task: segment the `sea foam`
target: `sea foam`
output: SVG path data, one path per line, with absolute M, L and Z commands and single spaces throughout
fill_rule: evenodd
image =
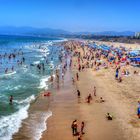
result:
M 20 102 L 23 103 L 23 102 L 25 103 L 26 101 L 27 105 L 23 107 L 23 106 L 19 109 L 20 110 L 16 112 L 11 115 L 6 116 L 2 116 L 0 119 L 0 140 L 10 140 L 12 139 L 12 135 L 17 132 L 18 132 L 18 131 L 21 126 L 22 120 L 28 117 L 28 109 L 30 105 L 30 102 L 36 98 L 33 95 L 31 96 L 26 99 Z
M 46 129 L 47 131 L 47 127 L 46 122 L 48 118 L 52 116 L 52 112 L 51 111 L 47 111 L 49 112 L 41 113 L 41 119 L 40 123 L 36 123 L 35 126 L 36 124 L 35 128 L 36 128 L 34 132 L 35 134 L 34 133 L 34 138 L 32 139 L 37 140 L 41 139 L 42 135 L 42 134 Z
M 48 82 L 48 81 L 50 77 L 51 76 L 46 76 L 48 77 L 43 77 L 40 81 L 40 86 L 39 87 L 40 89 L 44 89 L 47 90 L 48 89 L 48 85 L 45 83 Z

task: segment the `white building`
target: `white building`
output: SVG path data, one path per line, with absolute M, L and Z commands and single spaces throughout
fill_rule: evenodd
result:
M 135 35 L 135 37 L 140 38 L 140 32 L 136 32 Z

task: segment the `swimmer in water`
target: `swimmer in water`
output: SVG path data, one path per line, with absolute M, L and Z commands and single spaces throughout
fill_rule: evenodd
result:
M 9 104 L 12 105 L 13 103 L 13 96 L 11 95 L 9 100 Z
M 12 66 L 11 70 L 14 71 L 14 66 Z
M 8 72 L 8 68 L 6 68 L 5 71 L 6 75 Z
M 25 61 L 25 58 L 23 56 L 22 60 L 24 64 Z

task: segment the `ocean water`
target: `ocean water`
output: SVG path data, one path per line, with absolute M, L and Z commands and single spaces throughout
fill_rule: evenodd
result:
M 58 66 L 60 62 L 59 61 L 59 53 L 62 48 L 52 44 L 55 42 L 62 41 L 56 38 L 48 38 L 34 37 L 12 36 L 0 36 L 0 140 L 10 140 L 15 132 L 17 132 L 21 124 L 22 120 L 28 117 L 28 109 L 31 103 L 35 98 L 42 90 L 47 89 L 46 83 L 51 73 L 53 73 L 54 68 Z M 39 70 L 36 65 L 42 63 L 44 63 L 44 69 Z M 9 105 L 9 99 L 10 95 L 13 95 L 13 105 Z M 9 59 L 9 54 L 13 53 L 17 55 L 15 56 L 17 57 Z M 20 63 L 23 59 L 24 57 L 26 61 L 21 64 Z M 5 71 L 7 68 L 9 72 L 5 73 Z M 13 66 L 13 71 L 12 69 Z

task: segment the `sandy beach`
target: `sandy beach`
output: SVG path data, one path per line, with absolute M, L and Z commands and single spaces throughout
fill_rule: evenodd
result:
M 72 136 L 70 128 L 71 123 L 75 118 L 79 121 L 85 121 L 86 124 L 85 129 L 85 134 L 82 138 L 86 140 L 93 140 L 91 139 L 100 140 L 106 139 L 115 140 L 113 139 L 120 140 L 138 140 L 140 137 L 140 123 L 138 119 L 136 114 L 137 102 L 139 98 L 139 92 L 140 87 L 138 82 L 140 79 L 138 76 L 134 76 L 126 77 L 121 85 L 114 80 L 114 75 L 109 74 L 114 72 L 112 69 L 96 71 L 94 71 L 91 69 L 87 69 L 84 71 L 79 73 L 80 77 L 80 81 L 76 82 L 76 87 L 72 86 L 69 90 L 65 91 L 62 89 L 60 89 L 59 94 L 52 103 L 52 108 L 54 115 L 49 119 L 48 124 L 48 130 L 44 132 L 42 139 L 52 139 L 50 140 L 56 139 L 56 136 L 58 136 L 57 139 L 65 139 L 63 140 L 72 139 L 78 139 Z M 85 101 L 86 96 L 91 92 L 92 94 L 93 86 L 97 86 L 97 97 L 93 97 L 93 102 L 89 105 L 86 104 Z M 110 122 L 106 120 L 105 115 L 107 112 L 111 112 L 114 117 L 114 121 Z M 76 95 L 74 95 L 74 88 L 76 91 L 77 87 L 81 92 L 82 97 L 79 102 Z M 101 103 L 95 102 L 101 97 L 105 98 L 105 103 Z M 72 70 L 73 76 L 78 71 L 74 67 Z M 65 83 L 70 86 L 71 81 Z M 76 60 L 77 59 L 73 58 L 75 64 Z M 72 74 L 68 73 L 66 74 L 70 76 Z M 129 69 L 134 70 L 132 67 Z
M 72 136 L 71 124 L 76 118 L 78 122 L 78 132 L 82 121 L 85 121 L 84 135 L 82 135 L 82 140 L 118 140 L 140 140 L 140 122 L 137 117 L 136 112 L 137 106 L 137 102 L 139 98 L 140 88 L 139 81 L 140 83 L 140 77 L 133 74 L 134 68 L 130 66 L 129 68 L 131 75 L 123 78 L 123 82 L 119 83 L 114 80 L 114 69 L 111 67 L 107 69 L 101 69 L 97 71 L 93 69 L 89 68 L 84 69 L 84 71 L 79 72 L 79 81 L 72 82 L 72 77 L 76 78 L 75 76 L 78 71 L 77 68 L 77 56 L 72 57 L 73 63 L 72 68 L 68 68 L 64 77 L 64 82 L 61 81 L 60 87 L 51 89 L 52 95 L 47 99 L 43 97 L 39 97 L 35 103 L 31 107 L 31 114 L 42 112 L 47 112 L 49 109 L 53 115 L 46 119 L 46 123 L 47 129 L 43 132 L 41 140 L 78 140 L 77 136 Z M 28 130 L 27 124 L 30 124 L 30 120 L 27 121 L 25 120 L 19 132 L 14 135 L 13 139 L 29 139 L 33 140 L 36 138 L 32 138 L 32 134 L 31 132 L 31 136 L 23 137 L 31 130 Z M 107 111 L 113 115 L 113 120 L 111 121 L 107 120 L 106 117 Z M 87 103 L 85 99 L 91 93 L 93 98 L 90 104 Z M 96 85 L 97 93 L 96 98 L 93 94 L 93 89 Z M 79 89 L 81 93 L 81 97 L 79 99 L 77 96 L 77 89 Z M 99 101 L 100 97 L 104 98 L 105 102 L 101 103 Z M 82 56 L 82 49 L 79 47 L 76 49 L 81 52 Z M 41 115 L 35 115 L 41 118 Z
M 82 121 L 85 121 L 86 125 L 85 131 L 85 135 L 82 137 L 86 140 L 95 139 L 109 139 L 111 140 L 116 138 L 116 140 L 121 140 L 123 139 L 123 135 L 121 135 L 121 131 L 118 129 L 119 127 L 116 121 L 112 122 L 107 122 L 106 118 L 105 117 L 106 112 L 106 108 L 104 104 L 96 103 L 92 103 L 89 105 L 85 103 L 85 99 L 86 95 L 90 92 L 90 90 L 93 85 L 94 81 L 89 74 L 90 70 L 85 72 L 80 75 L 80 80 L 77 84 L 79 90 L 82 91 L 82 97 L 80 100 L 77 98 L 76 91 L 76 87 L 72 85 L 71 77 L 72 78 L 70 71 L 69 73 L 69 70 L 66 74 L 64 87 L 63 87 L 58 91 L 56 91 L 56 95 L 54 95 L 53 100 L 50 107 L 53 113 L 52 117 L 50 117 L 47 124 L 48 128 L 46 132 L 45 131 L 41 140 L 45 140 L 47 139 L 51 140 L 56 139 L 56 135 L 57 136 L 57 140 L 68 140 L 77 139 L 77 137 L 73 137 L 72 135 L 71 128 L 71 124 L 74 119 L 78 119 L 79 123 Z M 84 76 L 88 74 L 90 76 Z M 85 84 L 87 84 L 86 88 Z

